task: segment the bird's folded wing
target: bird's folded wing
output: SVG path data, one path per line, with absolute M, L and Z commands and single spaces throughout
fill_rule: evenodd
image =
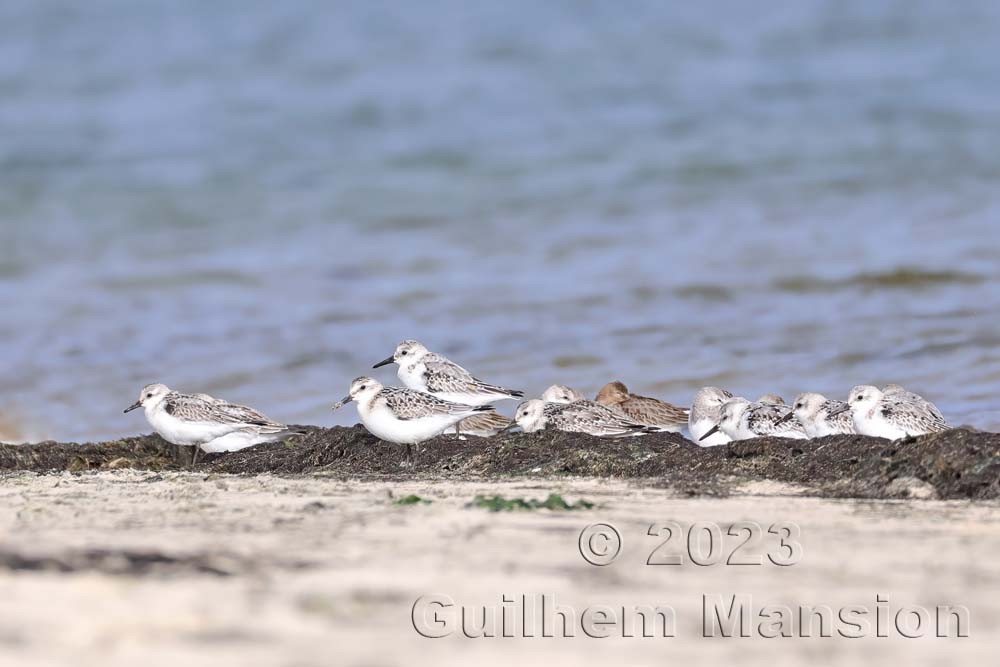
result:
M 386 388 L 380 397 L 392 411 L 397 418 L 404 420 L 432 416 L 463 414 L 469 413 L 473 409 L 469 406 L 453 403 L 425 393 L 400 389 L 392 389 Z
M 919 404 L 906 401 L 885 401 L 881 411 L 885 418 L 908 432 L 933 432 L 946 430 L 948 426 L 938 411 L 930 408 L 925 404 Z

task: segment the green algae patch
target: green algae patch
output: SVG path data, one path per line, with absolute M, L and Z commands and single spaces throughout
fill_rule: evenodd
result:
M 581 499 L 574 504 L 566 501 L 561 495 L 552 493 L 544 500 L 517 498 L 508 499 L 499 495 L 489 496 L 477 495 L 467 507 L 487 509 L 492 512 L 511 511 L 530 511 L 544 509 L 559 511 L 566 511 L 587 510 L 594 507 L 594 503 Z

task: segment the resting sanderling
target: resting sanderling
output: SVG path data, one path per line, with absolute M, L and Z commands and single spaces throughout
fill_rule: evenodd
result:
M 405 340 L 398 344 L 392 356 L 372 366 L 376 368 L 393 363 L 398 364 L 397 375 L 401 382 L 409 389 L 432 394 L 447 401 L 468 405 L 483 405 L 499 400 L 518 398 L 523 397 L 523 392 L 511 390 L 484 382 L 474 377 L 467 370 L 443 356 L 429 351 L 425 346 L 415 340 Z
M 788 420 L 794 417 L 798 419 L 808 437 L 815 438 L 838 434 L 850 434 L 855 433 L 854 423 L 850 412 L 846 410 L 847 403 L 841 401 L 827 398 L 819 393 L 808 392 L 799 395 L 795 400 L 791 412 L 783 419 Z
M 637 423 L 655 427 L 660 431 L 667 432 L 680 432 L 688 422 L 688 410 L 655 398 L 631 394 L 622 382 L 616 381 L 607 384 L 602 388 L 596 397 L 597 402 L 615 409 Z
M 586 398 L 582 392 L 564 385 L 553 384 L 541 394 L 540 400 L 547 405 L 560 407 L 571 406 L 587 420 L 596 419 L 611 422 L 615 420 L 634 426 L 649 426 L 638 423 L 614 407 L 603 404 Z M 659 428 L 648 427 L 641 432 L 657 432 Z
M 359 415 L 367 430 L 382 440 L 403 444 L 415 444 L 439 435 L 465 418 L 478 413 L 493 411 L 493 406 L 474 406 L 448 401 L 428 393 L 397 387 L 386 387 L 376 380 L 366 377 L 359 377 L 352 381 L 348 395 L 332 407 L 335 411 L 350 401 L 356 401 Z
M 730 437 L 720 430 L 714 428 L 718 426 L 721 416 L 720 412 L 723 404 L 733 397 L 731 392 L 712 386 L 700 389 L 695 395 L 689 415 L 688 422 L 688 430 L 694 441 L 702 446 L 712 446 L 724 444 L 731 441 Z M 709 431 L 715 429 L 710 436 L 705 436 Z
M 881 388 L 883 395 L 915 404 L 921 406 L 942 422 L 945 422 L 943 415 L 935 405 L 920 395 L 906 389 L 902 386 L 898 384 L 888 384 Z
M 785 401 L 780 395 L 772 393 L 768 393 L 763 395 L 758 398 L 756 402 L 769 405 L 786 405 Z
M 561 404 L 570 403 L 578 401 L 587 400 L 584 394 L 577 390 L 564 385 L 554 384 L 547 388 L 541 395 L 541 400 L 548 403 L 557 403 Z
M 765 436 L 802 439 L 807 438 L 801 424 L 794 417 L 789 420 L 784 419 L 791 410 L 788 406 L 781 406 L 756 402 L 752 403 L 742 398 L 735 398 L 727 401 L 722 407 L 718 428 L 734 440 L 740 440 Z M 715 430 L 709 430 L 705 437 L 712 434 Z
M 459 435 L 471 435 L 479 437 L 491 437 L 511 427 L 513 420 L 494 411 L 490 411 L 464 418 L 458 422 L 456 429 Z
M 534 432 L 550 427 L 557 430 L 587 434 L 599 437 L 616 438 L 640 435 L 656 430 L 633 422 L 607 407 L 591 401 L 577 401 L 570 403 L 551 403 L 537 398 L 520 403 L 515 413 L 515 423 L 526 432 Z
M 289 436 L 302 433 L 270 419 L 252 408 L 235 404 L 203 394 L 185 394 L 173 391 L 163 384 L 150 384 L 143 388 L 137 401 L 123 412 L 127 413 L 138 408 L 143 408 L 147 419 L 156 432 L 168 442 L 181 446 L 193 446 L 210 453 L 234 451 L 259 444 L 283 439 Z M 192 458 L 192 464 L 197 460 L 197 449 Z
M 852 388 L 848 398 L 848 407 L 841 410 L 851 412 L 856 431 L 860 434 L 894 440 L 906 437 L 947 430 L 948 426 L 937 411 L 930 409 L 928 401 L 917 402 L 907 399 L 901 394 L 897 393 L 886 395 L 876 387 L 863 385 Z

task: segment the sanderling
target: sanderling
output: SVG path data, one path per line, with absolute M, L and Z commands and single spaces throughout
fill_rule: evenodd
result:
M 752 403 L 742 398 L 729 399 L 721 408 L 719 424 L 716 428 L 722 431 L 734 440 L 740 440 L 765 436 L 804 439 L 808 438 L 797 419 L 785 420 L 786 415 L 792 410 L 788 407 L 756 402 Z M 715 429 L 710 429 L 704 437 L 711 435 Z
M 771 405 L 786 405 L 785 401 L 780 395 L 772 393 L 768 393 L 763 395 L 758 398 L 756 402 L 759 403 Z
M 615 409 L 637 423 L 655 427 L 660 431 L 669 432 L 680 432 L 688 422 L 689 411 L 658 399 L 654 398 L 631 394 L 622 382 L 616 381 L 605 385 L 596 396 L 597 402 Z
M 359 377 L 352 381 L 348 395 L 333 406 L 334 411 L 350 401 L 356 402 L 359 415 L 367 430 L 380 439 L 390 442 L 404 444 L 415 444 L 439 435 L 465 418 L 475 414 L 493 411 L 493 406 L 474 406 L 452 402 L 431 394 L 404 388 L 383 386 L 379 381 L 366 377 Z
M 898 384 L 886 384 L 881 390 L 884 396 L 892 397 L 901 400 L 918 405 L 925 409 L 938 419 L 943 422 L 945 421 L 943 415 L 935 405 L 920 395 L 906 389 L 902 386 Z
M 564 385 L 554 384 L 547 388 L 540 396 L 541 400 L 548 403 L 558 403 L 563 404 L 586 400 L 586 396 L 582 392 Z
M 123 412 L 127 413 L 142 407 L 149 423 L 160 436 L 170 443 L 181 446 L 192 446 L 209 453 L 234 451 L 259 444 L 283 439 L 289 436 L 302 433 L 270 419 L 252 408 L 235 404 L 203 394 L 185 394 L 173 391 L 163 384 L 150 384 L 143 388 L 137 401 Z M 192 464 L 197 460 L 197 449 L 192 458 Z
M 838 434 L 852 434 L 856 432 L 851 414 L 846 408 L 847 404 L 842 401 L 831 399 L 817 393 L 808 392 L 799 395 L 795 400 L 791 412 L 782 419 L 789 421 L 793 416 L 798 419 L 808 437 L 815 438 Z
M 923 399 L 919 402 L 907 400 L 904 394 L 898 393 L 887 395 L 874 386 L 854 386 L 849 395 L 846 408 L 842 408 L 843 412 L 851 411 L 856 431 L 860 434 L 894 440 L 906 437 L 947 430 L 948 426 L 935 408 L 932 410 L 929 403 Z
M 459 435 L 471 435 L 479 437 L 491 437 L 511 427 L 514 421 L 505 416 L 494 411 L 469 416 L 458 422 L 456 429 Z
M 631 421 L 607 407 L 591 401 L 577 401 L 570 403 L 551 403 L 537 398 L 520 403 L 515 413 L 515 423 L 526 432 L 538 431 L 548 427 L 563 431 L 589 434 L 598 437 L 616 438 L 640 435 L 656 430 Z
M 392 356 L 374 365 L 373 369 L 393 363 L 398 364 L 397 375 L 401 382 L 409 389 L 432 394 L 445 400 L 465 405 L 483 405 L 499 400 L 518 398 L 523 397 L 523 392 L 511 390 L 484 382 L 474 377 L 467 370 L 443 356 L 429 351 L 425 346 L 415 340 L 405 340 L 397 346 Z
M 689 415 L 688 422 L 688 430 L 694 441 L 702 446 L 712 446 L 724 444 L 731 441 L 730 437 L 720 430 L 716 429 L 721 417 L 720 411 L 723 404 L 734 396 L 729 392 L 719 388 L 710 386 L 700 389 L 695 395 Z M 713 431 L 710 436 L 705 436 L 709 431 Z

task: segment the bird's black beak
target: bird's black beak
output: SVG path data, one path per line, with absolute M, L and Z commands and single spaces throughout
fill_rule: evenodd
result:
M 337 410 L 353 400 L 351 396 L 346 396 L 332 406 L 332 410 Z
M 394 363 L 394 358 L 395 357 L 391 356 L 387 358 L 375 364 L 374 364 L 372 368 L 378 368 L 389 364 Z
M 829 413 L 828 412 L 828 416 L 832 417 L 848 411 L 852 408 L 848 405 L 837 409 Z
M 123 413 L 128 413 L 141 407 L 142 407 L 141 402 L 138 401 L 133 404 L 123 411 Z
M 698 440 L 703 441 L 720 430 L 720 427 L 717 425 L 715 425 Z
M 520 432 L 524 430 L 520 426 L 520 425 L 515 422 L 497 432 L 500 434 L 505 434 L 515 432 Z
M 789 412 L 778 419 L 775 423 L 775 425 L 785 424 L 784 423 L 790 420 L 794 417 L 794 412 Z

